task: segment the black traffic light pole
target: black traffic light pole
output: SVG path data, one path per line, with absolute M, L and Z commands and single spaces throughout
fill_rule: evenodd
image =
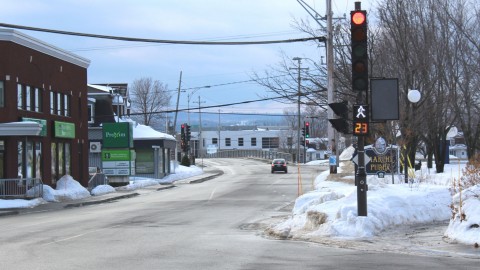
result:
M 351 29 L 352 51 L 352 90 L 357 92 L 357 102 L 360 104 L 365 104 L 368 108 L 368 65 L 367 42 L 367 32 L 366 11 L 361 10 L 361 2 L 355 2 L 355 10 L 351 12 Z M 357 150 L 358 156 L 358 165 L 355 177 L 357 185 L 357 211 L 358 216 L 367 216 L 367 193 L 368 187 L 366 182 L 365 157 L 365 152 L 364 148 L 365 144 L 365 134 L 358 135 L 358 146 Z

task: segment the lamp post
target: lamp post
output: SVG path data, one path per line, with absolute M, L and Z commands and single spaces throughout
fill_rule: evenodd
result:
M 408 118 L 406 119 L 413 119 L 413 117 L 410 117 L 415 113 L 412 111 L 410 111 L 415 109 L 415 108 L 411 106 L 415 103 L 419 102 L 421 98 L 421 92 L 415 89 L 409 89 L 408 92 L 407 97 L 410 103 L 409 106 L 408 114 Z M 406 151 L 405 155 L 404 156 L 405 178 L 405 183 L 408 183 L 409 166 L 408 162 L 409 156 L 408 158 L 409 151 Z M 411 123 L 408 124 L 411 125 Z
M 195 93 L 199 90 L 203 88 L 209 88 L 212 86 L 208 85 L 207 86 L 197 87 L 193 88 L 193 90 L 187 94 L 187 121 L 189 125 L 190 123 L 190 108 L 189 103 L 190 105 L 190 100 L 194 93 Z

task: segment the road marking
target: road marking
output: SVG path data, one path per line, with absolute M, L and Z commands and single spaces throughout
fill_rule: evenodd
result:
M 213 200 L 212 199 L 216 190 L 216 187 L 211 193 L 209 200 Z
M 100 231 L 107 230 L 105 229 L 110 229 L 121 226 L 122 225 L 114 225 L 116 226 L 111 226 L 111 227 L 94 230 L 81 234 L 76 235 L 69 237 L 58 240 L 53 241 L 48 243 L 43 244 L 42 246 L 45 246 L 58 243 L 67 241 L 73 239 L 77 238 L 93 233 Z

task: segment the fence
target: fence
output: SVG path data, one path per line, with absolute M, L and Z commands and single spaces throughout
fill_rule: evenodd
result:
M 221 150 L 216 153 L 208 154 L 204 157 L 209 158 L 239 158 L 243 157 L 260 158 L 270 160 L 278 158 L 282 158 L 292 163 L 292 154 L 288 153 L 274 151 L 260 150 Z
M 29 199 L 43 197 L 43 183 L 41 179 L 35 178 L 17 178 L 15 179 L 0 179 L 0 198 L 9 199 Z
M 102 173 L 96 173 L 94 174 L 93 174 L 88 183 L 88 190 L 92 190 L 96 187 L 100 185 L 108 185 L 108 179 L 106 175 Z

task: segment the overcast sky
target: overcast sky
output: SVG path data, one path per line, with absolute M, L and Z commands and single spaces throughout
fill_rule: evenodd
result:
M 279 40 L 303 37 L 307 36 L 297 31 L 292 27 L 294 19 L 308 19 L 315 24 L 308 14 L 296 0 L 113 0 L 20 0 L 16 1 L 0 0 L 0 22 L 35 27 L 96 34 L 156 39 L 228 41 Z M 181 88 L 192 88 L 210 85 L 215 87 L 201 89 L 191 95 L 190 107 L 198 107 L 198 96 L 201 96 L 202 106 L 210 106 L 255 99 L 266 95 L 266 90 L 251 83 L 230 84 L 234 82 L 249 80 L 254 71 L 261 73 L 280 62 L 282 50 L 290 59 L 297 56 L 318 59 L 325 54 L 323 48 L 317 48 L 312 42 L 287 44 L 235 46 L 174 45 L 137 43 L 68 36 L 22 30 L 18 30 L 88 59 L 92 62 L 88 70 L 88 83 L 132 83 L 136 78 L 149 77 L 167 84 L 170 90 L 177 90 L 181 70 L 183 75 Z M 333 0 L 334 16 L 348 15 L 354 4 L 353 0 L 342 1 Z M 273 112 L 275 107 L 283 107 L 283 105 L 253 103 L 245 106 L 245 110 L 260 112 Z M 319 13 L 325 15 L 326 0 L 307 0 L 306 2 Z M 187 93 L 182 93 L 179 108 L 187 108 Z M 225 112 L 239 110 L 235 108 L 220 108 Z

